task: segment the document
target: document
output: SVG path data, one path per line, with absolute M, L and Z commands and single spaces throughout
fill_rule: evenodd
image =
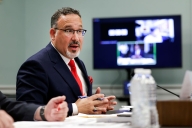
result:
M 126 122 L 127 123 L 125 123 L 121 121 L 120 120 L 126 120 L 121 117 L 117 118 L 118 117 L 113 114 L 106 114 L 98 115 L 92 116 L 94 115 L 79 114 L 81 115 L 67 117 L 65 120 L 65 121 L 58 122 L 54 122 L 38 121 L 23 121 L 15 122 L 14 124 L 15 128 L 91 128 L 112 128 L 131 128 L 130 124 Z M 112 121 L 113 119 L 118 120 L 118 123 L 115 123 L 110 121 L 110 117 Z M 104 119 L 103 121 L 96 119 Z
M 87 120 L 85 119 L 87 118 L 81 118 L 85 120 L 81 120 L 81 122 L 77 121 L 78 120 L 74 120 L 71 122 L 72 121 L 68 122 L 67 120 L 63 122 L 53 122 L 37 121 L 32 121 L 24 122 L 26 121 L 15 122 L 14 124 L 15 128 L 99 128 L 97 127 L 102 128 L 132 128 L 126 123 L 109 123 L 99 122 L 101 123 L 91 120 L 93 121 Z

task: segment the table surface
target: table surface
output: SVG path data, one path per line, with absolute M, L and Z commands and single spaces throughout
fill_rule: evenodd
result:
M 66 118 L 66 120 L 62 122 L 55 122 L 37 121 L 25 121 L 15 122 L 14 124 L 15 128 L 49 128 L 47 127 L 54 128 L 91 128 L 98 128 L 99 125 L 99 128 L 132 128 L 132 127 L 129 121 L 131 120 L 131 117 L 123 118 L 119 117 L 117 118 L 116 114 L 110 114 L 92 115 L 80 114 L 77 116 L 73 116 Z M 163 128 L 191 128 L 189 127 L 160 127 Z M 125 123 L 113 123 L 119 121 L 121 121 L 122 120 L 129 120 Z M 113 120 L 114 122 L 112 122 Z

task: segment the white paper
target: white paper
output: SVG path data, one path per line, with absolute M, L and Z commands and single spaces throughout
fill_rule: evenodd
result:
M 101 119 L 101 116 L 99 118 L 99 115 L 95 116 L 97 118 L 93 118 L 93 116 L 86 118 L 88 117 L 80 117 L 83 115 L 81 114 L 78 116 L 72 116 L 65 119 L 65 121 L 59 122 L 55 122 L 37 121 L 25 121 L 15 122 L 14 124 L 15 128 L 99 128 L 131 128 L 130 124 L 126 123 L 121 123 L 103 122 L 98 122 L 97 119 Z M 105 117 L 103 116 L 102 118 L 109 117 L 117 117 L 112 114 L 113 115 L 106 115 Z

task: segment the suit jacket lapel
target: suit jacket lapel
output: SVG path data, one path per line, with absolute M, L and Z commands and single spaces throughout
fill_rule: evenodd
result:
M 92 90 L 91 85 L 88 78 L 87 72 L 84 65 L 77 56 L 75 59 L 75 60 L 81 70 L 83 74 L 83 77 L 86 83 L 88 91 L 87 94 L 88 96 L 92 95 Z
M 58 52 L 56 50 L 51 44 L 52 43 L 49 43 L 46 48 L 50 57 L 50 60 L 54 63 L 53 66 L 55 69 L 62 77 L 70 87 L 72 91 L 73 93 L 74 91 L 75 96 L 80 96 L 82 95 L 78 85 L 75 79 L 69 69 L 65 63 L 62 59 Z

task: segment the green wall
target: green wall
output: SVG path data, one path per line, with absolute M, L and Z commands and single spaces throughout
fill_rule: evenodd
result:
M 186 1 L 178 0 L 120 0 L 83 0 L 79 1 L 75 0 L 4 0 L 0 5 L 0 40 L 1 44 L 0 51 L 0 84 L 11 85 L 15 85 L 15 76 L 20 64 L 26 59 L 44 47 L 49 43 L 49 38 L 50 18 L 55 11 L 60 8 L 69 6 L 79 10 L 82 16 L 84 28 L 88 30 L 84 39 L 83 51 L 81 52 L 80 57 L 84 62 L 87 68 L 89 75 L 93 76 L 95 85 L 99 85 L 104 86 L 109 85 L 113 83 L 117 85 L 122 85 L 122 82 L 126 79 L 127 75 L 125 70 L 93 70 L 92 53 L 92 18 L 97 17 L 116 17 L 133 16 L 156 15 L 163 15 L 182 14 L 182 36 L 183 66 L 182 68 L 166 69 L 153 69 L 152 71 L 156 81 L 160 84 L 181 84 L 183 79 L 184 74 L 186 70 L 191 70 L 192 66 L 191 53 L 192 53 L 191 48 L 191 34 L 192 30 L 191 23 L 192 19 L 191 18 L 192 13 L 191 9 L 192 5 L 191 0 L 184 0 Z M 8 10 L 10 14 L 6 12 Z M 9 17 L 5 16 L 9 14 Z
M 25 15 L 24 16 L 25 8 L 24 0 L 3 0 L 0 4 L 0 85 L 15 85 L 17 71 L 20 66 L 25 59 L 25 39 L 25 23 L 24 19 Z

